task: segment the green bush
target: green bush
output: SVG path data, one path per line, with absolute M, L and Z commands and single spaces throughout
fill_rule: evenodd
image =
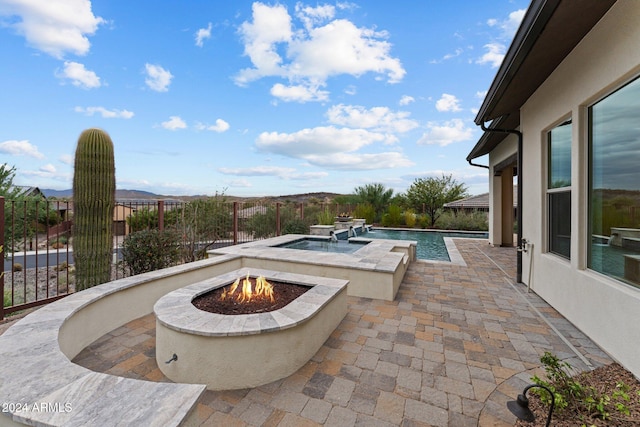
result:
M 395 205 L 390 205 L 387 211 L 382 218 L 382 225 L 386 227 L 397 227 L 403 225 L 403 221 L 404 219 L 403 215 L 402 210 L 399 206 Z
M 411 209 L 409 209 L 404 212 L 404 221 L 406 226 L 410 228 L 414 228 L 416 226 L 417 218 L 415 212 Z
M 157 270 L 171 266 L 176 265 L 180 257 L 179 237 L 177 233 L 167 230 L 163 231 L 155 230 L 143 230 L 128 235 L 124 238 L 121 252 L 125 266 L 129 268 L 134 275 Z
M 322 225 L 333 225 L 335 221 L 335 217 L 327 207 L 325 210 L 318 213 L 317 216 L 317 224 Z
M 452 230 L 483 231 L 487 231 L 488 229 L 487 213 L 481 211 L 467 212 L 458 212 L 456 213 L 448 211 L 441 215 L 436 223 L 437 228 L 441 229 Z
M 285 224 L 282 230 L 283 234 L 309 234 L 309 227 L 304 220 L 296 218 L 297 219 L 290 220 Z
M 365 219 L 367 224 L 373 224 L 375 221 L 375 208 L 371 204 L 365 203 L 363 204 L 358 204 L 355 209 L 353 214 L 354 218 Z
M 3 307 L 9 307 L 12 303 L 11 298 L 11 294 L 10 290 L 6 289 L 4 290 L 3 301 Z

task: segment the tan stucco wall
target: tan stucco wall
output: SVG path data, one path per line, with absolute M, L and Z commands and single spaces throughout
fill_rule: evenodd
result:
M 523 184 L 524 195 L 523 218 L 523 237 L 533 242 L 533 250 L 523 255 L 523 281 L 612 356 L 636 375 L 640 377 L 640 361 L 636 345 L 640 340 L 640 290 L 586 269 L 587 247 L 589 240 L 587 218 L 587 107 L 609 93 L 640 74 L 640 3 L 635 0 L 620 0 L 612 8 L 533 95 L 521 109 L 521 130 L 524 136 L 524 152 Z M 572 214 L 571 261 L 546 253 L 547 242 L 546 205 L 546 131 L 569 117 L 573 119 L 572 175 Z M 532 273 L 529 281 L 529 268 L 532 264 Z
M 517 152 L 517 137 L 514 135 L 509 135 L 503 142 L 490 153 L 489 160 L 490 164 L 489 183 L 490 190 L 489 201 L 490 208 L 489 213 L 489 243 L 498 246 L 503 245 L 502 226 L 503 215 L 502 210 L 503 203 L 502 196 L 502 179 L 514 179 L 511 177 L 499 176 L 495 176 L 494 166 L 505 160 Z

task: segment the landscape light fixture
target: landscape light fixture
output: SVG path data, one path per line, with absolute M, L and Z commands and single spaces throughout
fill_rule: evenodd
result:
M 534 414 L 529 408 L 529 401 L 526 395 L 527 391 L 532 388 L 537 387 L 545 389 L 551 395 L 551 402 L 547 419 L 545 426 L 549 427 L 551 420 L 553 411 L 555 404 L 555 399 L 554 394 L 548 387 L 537 384 L 530 384 L 525 387 L 522 393 L 518 395 L 516 401 L 507 401 L 507 408 L 519 419 L 528 422 L 533 422 L 535 418 Z

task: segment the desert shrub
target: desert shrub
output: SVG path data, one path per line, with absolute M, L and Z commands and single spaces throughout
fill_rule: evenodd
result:
M 449 211 L 441 215 L 436 223 L 437 228 L 443 229 L 454 230 L 483 231 L 488 231 L 488 222 L 486 213 L 480 211 L 468 212 L 460 212 L 456 213 Z
M 12 303 L 11 298 L 11 294 L 10 290 L 6 289 L 4 290 L 3 301 L 3 307 L 9 307 Z
M 328 208 L 326 208 L 322 211 L 316 214 L 317 222 L 317 224 L 322 225 L 333 225 L 335 221 L 334 215 L 332 214 Z
M 417 220 L 419 227 L 423 229 L 429 228 L 431 221 L 428 215 L 427 214 L 423 214 L 418 217 Z
M 395 227 L 403 225 L 404 218 L 402 213 L 402 209 L 396 205 L 390 205 L 387 211 L 382 218 L 382 225 L 386 227 Z
M 297 218 L 296 219 L 290 220 L 285 224 L 282 230 L 283 234 L 309 234 L 309 227 L 305 221 Z
M 12 271 L 15 272 L 19 272 L 23 270 L 23 265 L 19 263 L 14 263 L 12 267 Z
M 411 228 L 415 228 L 417 219 L 415 212 L 411 209 L 409 209 L 404 212 L 404 221 L 406 226 Z
M 62 271 L 67 270 L 69 266 L 68 265 L 67 261 L 65 261 L 60 264 L 56 266 L 56 271 Z
M 122 255 L 125 266 L 129 268 L 134 275 L 157 270 L 171 266 L 176 265 L 180 257 L 179 235 L 171 230 L 158 231 L 160 230 L 143 230 L 128 235 L 124 238 L 122 246 Z
M 358 204 L 355 209 L 353 215 L 356 218 L 365 219 L 367 224 L 373 224 L 375 221 L 375 208 L 371 204 L 365 203 L 363 204 Z

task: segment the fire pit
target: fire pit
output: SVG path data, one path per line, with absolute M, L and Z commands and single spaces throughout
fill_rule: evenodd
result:
M 186 383 L 205 384 L 209 390 L 241 389 L 255 387 L 289 376 L 302 367 L 319 349 L 347 313 L 347 281 L 343 280 L 256 269 L 245 268 L 206 280 L 172 292 L 159 299 L 154 308 L 156 319 L 156 357 L 160 370 L 172 381 Z M 307 290 L 285 306 L 269 311 L 264 310 L 247 314 L 223 314 L 204 311 L 196 307 L 199 297 L 225 294 L 225 298 L 236 299 L 242 289 L 248 290 L 254 299 L 256 284 L 260 282 L 259 277 L 278 286 L 303 287 Z M 279 298 L 276 291 L 273 298 Z
M 244 279 L 238 278 L 230 285 L 221 288 L 217 288 L 204 294 L 197 296 L 192 302 L 194 306 L 201 310 L 213 313 L 232 315 L 243 314 L 252 314 L 277 310 L 287 305 L 307 291 L 309 287 L 288 283 L 268 281 L 263 276 L 252 277 L 248 274 Z

